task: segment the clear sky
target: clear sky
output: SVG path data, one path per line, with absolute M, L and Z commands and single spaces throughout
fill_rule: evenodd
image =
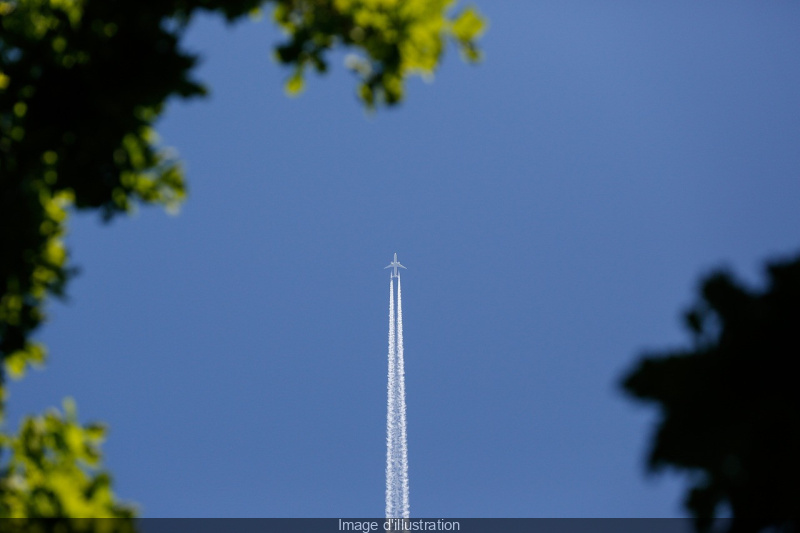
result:
M 643 462 L 656 411 L 624 400 L 616 383 L 642 352 L 687 344 L 679 313 L 693 301 L 698 277 L 717 266 L 728 266 L 750 283 L 760 284 L 763 259 L 797 252 L 800 221 L 800 6 L 796 2 L 578 1 L 481 0 L 477 4 L 490 20 L 483 65 L 466 66 L 451 49 L 433 84 L 413 80 L 403 107 L 368 117 L 354 98 L 355 82 L 336 54 L 331 75 L 312 79 L 304 96 L 288 100 L 281 89 L 287 73 L 270 60 L 272 45 L 281 38 L 268 20 L 227 27 L 217 20 L 199 19 L 189 31 L 188 46 L 204 57 L 198 74 L 213 90 L 209 99 L 171 104 L 158 128 L 164 143 L 178 149 L 187 167 L 191 195 L 177 218 L 152 208 L 104 227 L 95 215 L 73 218 L 69 240 L 80 275 L 71 283 L 68 303 L 55 305 L 40 337 L 51 347 L 49 368 L 11 386 L 11 420 L 75 396 L 83 420 L 104 420 L 112 427 L 105 450 L 119 496 L 140 503 L 144 516 L 382 516 L 384 500 L 388 264 L 394 252 L 408 269 L 403 275 L 411 515 L 415 517 L 623 517 L 682 516 L 679 476 L 644 477 Z

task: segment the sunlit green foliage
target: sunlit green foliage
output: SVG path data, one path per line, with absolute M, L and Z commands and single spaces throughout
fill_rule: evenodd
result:
M 474 9 L 468 8 L 454 18 L 447 18 L 447 10 L 454 4 L 451 0 L 278 0 L 274 15 L 275 19 L 291 36 L 291 41 L 277 48 L 277 56 L 281 62 L 294 65 L 294 73 L 286 87 L 291 92 L 301 91 L 303 75 L 308 66 L 322 73 L 328 68 L 324 53 L 339 44 L 356 48 L 360 54 L 348 57 L 348 65 L 360 78 L 359 95 L 367 106 L 372 107 L 379 103 L 394 104 L 402 100 L 404 79 L 410 74 L 431 75 L 437 66 L 449 37 L 457 42 L 468 60 L 475 61 L 480 58 L 474 42 L 484 30 L 484 22 Z
M 70 399 L 64 401 L 64 415 L 54 410 L 42 416 L 25 418 L 17 436 L 0 435 L 0 449 L 3 453 L 3 475 L 0 479 L 0 519 L 13 518 L 79 517 L 86 518 L 118 518 L 117 528 L 134 517 L 134 509 L 117 502 L 111 490 L 109 474 L 100 468 L 101 455 L 99 446 L 105 435 L 104 427 L 97 425 L 82 425 L 78 422 L 74 404 Z
M 691 473 L 692 486 L 686 497 L 685 504 L 694 517 L 699 530 L 708 530 L 724 504 L 734 515 L 730 531 L 797 531 L 800 521 L 800 401 L 796 362 L 800 352 L 800 259 L 768 265 L 769 285 L 761 294 L 743 287 L 726 273 L 716 273 L 703 281 L 700 300 L 686 315 L 686 324 L 694 340 L 692 348 L 671 351 L 642 359 L 634 370 L 627 375 L 623 384 L 627 392 L 642 400 L 654 403 L 661 409 L 661 419 L 653 438 L 649 459 L 649 467 L 655 471 L 670 467 Z

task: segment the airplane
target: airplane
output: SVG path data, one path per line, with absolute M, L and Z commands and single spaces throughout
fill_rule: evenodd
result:
M 385 269 L 389 268 L 393 268 L 393 273 L 390 274 L 390 277 L 394 278 L 395 277 L 399 277 L 397 269 L 400 268 L 407 269 L 406 267 L 400 264 L 397 260 L 397 253 L 394 253 L 394 259 Z

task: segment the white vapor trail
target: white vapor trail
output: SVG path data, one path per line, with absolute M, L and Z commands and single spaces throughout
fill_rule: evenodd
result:
M 397 483 L 395 460 L 396 423 L 395 419 L 396 401 L 395 391 L 396 387 L 396 367 L 395 363 L 396 357 L 394 294 L 393 278 L 390 282 L 389 338 L 388 357 L 387 402 L 387 444 L 386 467 L 386 518 L 396 517 L 398 504 L 396 487 Z
M 390 281 L 390 312 L 387 399 L 387 442 L 386 475 L 386 518 L 409 518 L 409 499 L 407 443 L 405 387 L 403 350 L 402 311 L 400 280 L 398 275 L 397 313 L 395 317 L 393 280 Z
M 409 518 L 409 495 L 408 472 L 407 441 L 406 408 L 404 359 L 403 344 L 402 304 L 401 293 L 401 285 L 399 275 L 398 277 L 397 314 L 397 360 L 399 417 L 400 461 L 401 507 L 402 518 Z

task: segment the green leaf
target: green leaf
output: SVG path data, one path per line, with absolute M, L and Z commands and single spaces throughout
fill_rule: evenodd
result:
M 18 380 L 24 377 L 28 367 L 40 368 L 44 365 L 46 358 L 46 349 L 43 344 L 37 343 L 29 342 L 24 348 L 16 351 L 5 358 L 4 362 L 6 370 L 12 378 Z

